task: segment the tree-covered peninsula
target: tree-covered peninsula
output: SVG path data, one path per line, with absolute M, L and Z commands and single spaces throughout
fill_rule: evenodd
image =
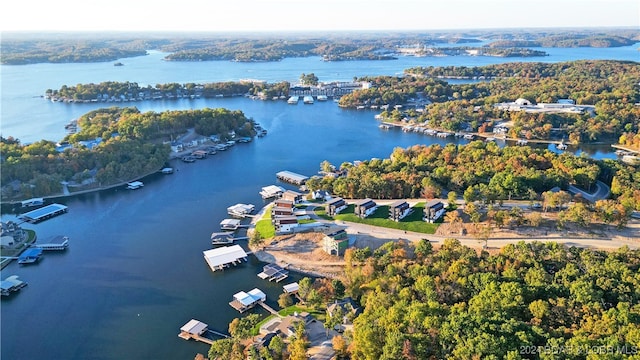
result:
M 252 136 L 256 134 L 253 121 L 245 117 L 242 111 L 233 111 L 221 108 L 209 109 L 142 113 L 136 108 L 112 108 L 90 111 L 78 119 L 79 132 L 67 136 L 59 144 L 44 140 L 25 145 L 15 138 L 0 138 L 0 147 L 2 172 L 1 177 L 3 200 L 22 199 L 37 196 L 62 195 L 62 182 L 68 183 L 70 192 L 104 188 L 129 181 L 159 170 L 170 157 L 170 142 L 191 129 L 201 136 L 217 135 L 221 139 L 227 139 L 234 133 L 239 136 Z
M 573 143 L 594 142 L 605 142 L 616 143 L 621 135 L 637 133 L 640 126 L 640 107 L 636 105 L 640 100 L 640 66 L 635 62 L 613 61 L 575 61 L 559 63 L 510 63 L 477 67 L 423 67 L 407 69 L 404 77 L 379 76 L 360 79 L 373 84 L 369 89 L 358 90 L 340 99 L 340 106 L 347 107 L 388 105 L 389 109 L 381 115 L 387 120 L 415 124 L 424 124 L 430 128 L 452 131 L 467 129 L 480 132 L 490 131 L 499 122 L 507 123 L 509 137 L 527 139 L 567 139 Z M 561 99 L 570 99 L 577 106 L 590 106 L 594 111 L 537 112 L 519 111 L 509 111 L 495 104 L 514 102 L 519 97 L 533 104 L 546 103 L 556 103 Z M 417 100 L 427 104 L 423 112 L 392 110 L 395 104 L 406 105 L 411 100 Z M 465 78 L 479 81 L 466 84 L 450 84 L 443 80 L 447 78 Z

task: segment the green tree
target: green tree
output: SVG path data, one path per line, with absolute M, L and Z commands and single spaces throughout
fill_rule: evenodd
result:
M 293 305 L 293 300 L 291 299 L 291 295 L 290 295 L 286 293 L 281 293 L 278 299 L 278 305 L 283 309 Z

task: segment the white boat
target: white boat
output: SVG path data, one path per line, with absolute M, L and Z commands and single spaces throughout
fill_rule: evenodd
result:
M 44 199 L 42 198 L 30 198 L 32 199 L 25 200 L 21 202 L 22 207 L 32 207 L 39 206 L 44 204 Z
M 292 96 L 287 100 L 288 104 L 297 104 L 299 100 L 299 96 Z
M 161 169 L 161 172 L 164 174 L 172 174 L 174 170 L 172 169 L 174 168 L 169 167 Z
M 314 100 L 312 96 L 306 95 L 308 96 L 304 96 L 303 101 L 306 104 L 313 104 L 314 102 Z
M 135 182 L 131 182 L 127 183 L 127 189 L 132 190 L 138 189 L 143 187 L 144 185 L 142 182 L 138 181 L 133 181 Z
M 318 101 L 327 101 L 328 99 L 329 98 L 325 95 L 318 95 L 317 98 Z

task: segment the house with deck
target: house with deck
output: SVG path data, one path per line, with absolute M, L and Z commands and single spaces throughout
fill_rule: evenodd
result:
M 355 207 L 354 211 L 357 216 L 361 218 L 365 218 L 369 216 L 374 212 L 375 212 L 378 206 L 372 199 L 366 198 L 355 203 Z
M 291 201 L 294 205 L 303 201 L 303 194 L 292 190 L 287 190 L 282 194 L 281 199 Z
M 399 221 L 411 213 L 411 208 L 407 202 L 403 200 L 399 200 L 389 205 L 389 219 L 395 221 Z
M 327 215 L 332 216 L 338 214 L 342 211 L 347 208 L 347 204 L 344 199 L 340 198 L 339 196 L 328 201 L 326 205 L 326 211 Z
M 292 233 L 294 228 L 298 227 L 298 220 L 296 216 L 290 215 L 291 216 L 285 215 L 278 215 L 272 218 L 272 222 L 274 226 L 277 233 Z
M 444 215 L 445 209 L 444 204 L 439 200 L 435 199 L 430 201 L 425 205 L 424 209 L 424 213 L 423 220 L 430 223 L 434 223 Z

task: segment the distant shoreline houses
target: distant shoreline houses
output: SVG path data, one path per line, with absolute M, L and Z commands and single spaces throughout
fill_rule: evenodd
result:
M 524 111 L 528 113 L 570 113 L 581 114 L 588 111 L 592 116 L 595 115 L 595 105 L 576 105 L 574 100 L 570 99 L 560 99 L 555 103 L 539 103 L 535 104 L 529 100 L 523 98 L 519 98 L 512 102 L 498 103 L 493 105 L 495 108 L 506 111 Z

